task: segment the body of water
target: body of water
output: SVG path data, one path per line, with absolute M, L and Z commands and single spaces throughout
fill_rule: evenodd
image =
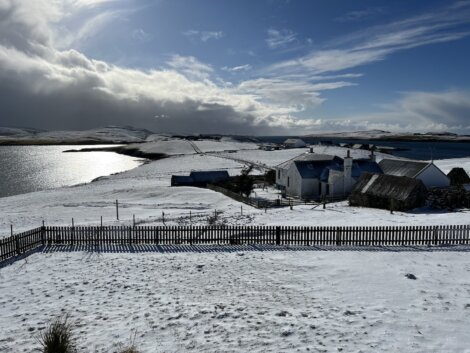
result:
M 98 177 L 128 170 L 136 167 L 143 162 L 135 158 L 111 152 L 90 152 L 62 153 L 66 150 L 93 147 L 106 147 L 110 145 L 96 146 L 73 146 L 0 146 L 0 197 L 15 195 L 41 190 L 89 182 Z
M 470 143 L 462 142 L 434 142 L 402 141 L 372 140 L 342 139 L 320 138 L 309 138 L 299 137 L 309 144 L 315 144 L 321 141 L 330 141 L 336 143 L 350 143 L 373 144 L 379 146 L 393 147 L 401 150 L 394 151 L 393 155 L 406 158 L 422 160 L 442 159 L 470 157 Z M 259 138 L 259 141 L 280 143 L 284 141 L 289 137 L 286 136 L 277 136 L 273 137 L 263 137 Z

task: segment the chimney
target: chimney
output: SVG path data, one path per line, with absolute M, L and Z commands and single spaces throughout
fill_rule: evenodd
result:
M 311 146 L 309 150 L 309 153 L 315 153 L 313 151 L 313 147 Z
M 353 159 L 350 155 L 350 150 L 347 151 L 347 156 L 345 157 L 343 161 L 344 175 L 344 187 L 343 191 L 345 195 L 349 193 L 351 189 L 353 183 L 352 178 L 352 173 Z

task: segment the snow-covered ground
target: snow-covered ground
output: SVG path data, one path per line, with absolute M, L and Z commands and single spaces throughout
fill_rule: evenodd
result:
M 362 225 L 413 225 L 468 224 L 470 212 L 464 210 L 450 213 L 427 210 L 405 213 L 396 211 L 392 216 L 389 211 L 375 209 L 351 207 L 346 202 L 330 203 L 326 209 L 309 205 L 295 206 L 293 210 L 287 208 L 260 210 L 238 202 L 219 193 L 205 189 L 189 187 L 170 187 L 171 174 L 187 175 L 191 170 L 206 170 L 211 169 L 228 170 L 231 175 L 238 174 L 245 165 L 242 161 L 259 162 L 273 166 L 307 151 L 306 149 L 276 151 L 246 150 L 232 153 L 194 154 L 171 157 L 146 164 L 132 170 L 119 174 L 101 178 L 93 183 L 14 196 L 0 199 L 0 237 L 8 236 L 10 232 L 10 225 L 13 224 L 15 233 L 37 227 L 44 221 L 49 225 L 70 225 L 73 217 L 76 225 L 99 224 L 101 215 L 106 225 L 130 224 L 135 213 L 138 224 L 147 225 L 162 225 L 162 211 L 167 225 L 190 224 L 196 225 L 207 224 L 209 218 L 216 210 L 220 212 L 219 222 L 229 224 L 280 225 Z M 452 167 L 462 166 L 470 172 L 470 159 L 449 159 L 435 162 L 447 172 Z M 345 154 L 347 150 L 336 147 L 319 147 L 314 148 L 315 153 L 330 153 Z M 120 203 L 119 222 L 115 216 L 115 199 Z M 353 150 L 352 154 L 356 157 L 366 156 L 366 151 Z
M 36 336 L 53 318 L 68 313 L 74 323 L 81 352 L 95 353 L 114 352 L 117 344 L 128 343 L 135 333 L 135 343 L 142 353 L 173 352 L 414 352 L 430 353 L 470 352 L 470 335 L 468 329 L 470 309 L 470 284 L 468 252 L 395 252 L 249 251 L 239 248 L 236 252 L 138 253 L 103 253 L 83 252 L 35 254 L 0 270 L 0 352 L 32 352 L 37 346 Z M 414 274 L 418 279 L 408 279 L 405 274 Z

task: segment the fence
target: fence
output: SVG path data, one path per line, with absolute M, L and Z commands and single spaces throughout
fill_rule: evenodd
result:
M 462 226 L 400 226 L 368 227 L 348 226 L 344 227 L 324 226 L 307 227 L 289 226 L 138 226 L 134 227 L 120 226 L 91 226 L 63 227 L 47 226 L 38 228 L 0 240 L 0 262 L 43 246 L 52 245 L 84 245 L 93 246 L 147 244 L 162 245 L 177 245 L 181 244 L 190 245 L 206 244 L 229 245 L 283 245 L 306 246 L 376 246 L 447 245 L 470 244 L 470 225 Z
M 275 200 L 270 200 L 254 198 L 246 197 L 225 188 L 210 184 L 208 184 L 207 188 L 214 191 L 219 192 L 227 196 L 232 198 L 237 201 L 242 202 L 251 206 L 262 209 L 266 208 L 279 207 L 283 207 L 303 205 L 320 205 L 320 203 L 315 201 L 302 200 L 296 199 L 289 199 L 283 198 Z M 342 200 L 345 198 L 341 198 L 335 199 L 329 198 L 324 202 L 329 202 Z

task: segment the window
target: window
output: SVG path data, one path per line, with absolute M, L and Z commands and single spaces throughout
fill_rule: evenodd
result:
M 278 170 L 278 179 L 282 178 L 281 177 L 281 172 L 282 171 Z

